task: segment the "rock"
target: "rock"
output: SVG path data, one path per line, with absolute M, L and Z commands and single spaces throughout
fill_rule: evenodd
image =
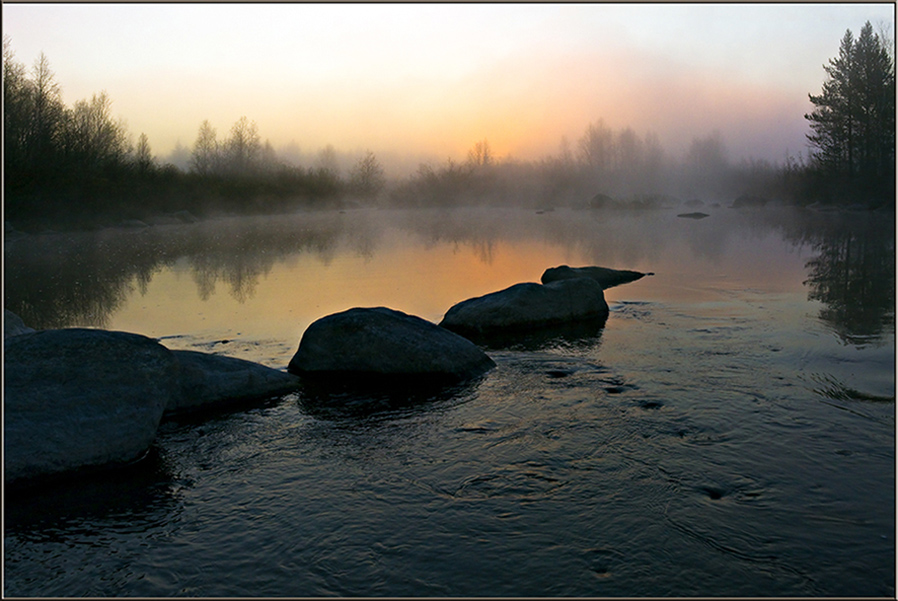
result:
M 199 221 L 199 219 L 187 210 L 178 210 L 170 215 L 182 223 L 189 224 L 195 223 Z
M 179 413 L 204 409 L 214 409 L 231 403 L 263 399 L 293 391 L 299 387 L 299 380 L 296 376 L 252 362 L 232 357 L 210 354 L 196 351 L 174 350 L 172 353 L 180 368 L 180 393 L 169 402 L 165 409 L 166 414 Z
M 289 364 L 288 371 L 296 375 L 346 378 L 346 374 L 373 379 L 394 376 L 443 382 L 464 380 L 481 375 L 495 366 L 494 362 L 479 348 L 468 340 L 421 318 L 383 307 L 371 308 L 357 308 L 324 317 L 311 324 L 303 335 L 296 353 Z
M 35 330 L 26 326 L 21 318 L 7 309 L 4 309 L 4 340 L 10 337 L 17 336 L 23 334 L 35 332 Z
M 541 277 L 541 282 L 545 284 L 562 280 L 586 277 L 595 280 L 604 289 L 638 280 L 647 275 L 654 275 L 650 273 L 645 273 L 627 270 L 621 270 L 592 266 L 573 268 L 566 265 L 547 269 Z
M 178 394 L 178 366 L 171 352 L 154 340 L 137 334 L 88 329 L 43 330 L 13 337 L 5 342 L 4 363 L 4 445 L 5 479 L 10 482 L 55 475 L 84 468 L 119 465 L 141 458 L 150 447 L 166 405 Z
M 576 279 L 567 279 L 551 282 L 544 285 L 533 283 L 517 284 L 503 290 L 460 302 L 449 309 L 441 322 L 441 326 L 464 335 L 480 335 L 506 330 L 547 326 L 568 323 L 580 320 L 605 318 L 608 314 L 608 306 L 605 300 L 602 287 L 593 279 L 581 277 Z
M 145 222 L 137 219 L 127 219 L 121 221 L 117 226 L 123 228 L 142 229 L 150 226 Z
M 682 218 L 697 219 L 696 220 L 705 218 L 710 216 L 709 214 L 700 212 L 691 212 L 689 213 L 681 213 L 676 216 Z

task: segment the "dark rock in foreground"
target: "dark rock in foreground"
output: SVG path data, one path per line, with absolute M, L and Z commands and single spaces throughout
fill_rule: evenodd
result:
M 207 409 L 215 409 L 228 404 L 262 399 L 296 390 L 299 386 L 299 380 L 296 376 L 252 362 L 232 357 L 210 354 L 194 351 L 176 350 L 171 352 L 179 366 L 180 393 L 169 402 L 165 409 L 166 414 Z
M 604 289 L 631 282 L 652 274 L 626 270 L 621 270 L 592 266 L 573 268 L 566 265 L 547 269 L 540 278 L 543 284 L 569 279 L 584 278 L 590 278 L 597 282 Z
M 495 366 L 494 362 L 479 348 L 468 340 L 421 318 L 383 307 L 373 308 L 357 308 L 324 317 L 311 324 L 302 336 L 298 350 L 290 362 L 288 372 L 303 376 L 318 376 L 342 378 L 378 378 L 399 376 L 408 379 L 439 381 L 460 381 L 481 375 Z
M 35 332 L 35 330 L 26 326 L 20 317 L 7 309 L 4 309 L 4 340 L 10 337 Z
M 594 279 L 580 277 L 576 279 L 566 279 L 542 285 L 534 283 L 521 283 L 500 291 L 460 302 L 449 309 L 439 325 L 463 335 L 479 335 L 501 331 L 569 323 L 582 320 L 602 318 L 608 316 L 608 306 L 604 298 L 603 289 Z
M 131 333 L 86 329 L 48 330 L 15 336 L 5 341 L 4 366 L 4 452 L 5 478 L 7 482 L 53 475 L 73 470 L 128 463 L 143 456 L 154 439 L 159 422 L 168 403 L 179 394 L 178 367 L 172 352 L 150 338 Z

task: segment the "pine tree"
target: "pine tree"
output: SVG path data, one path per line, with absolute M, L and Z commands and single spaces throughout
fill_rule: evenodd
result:
M 857 185 L 861 191 L 893 195 L 895 170 L 895 67 L 886 44 L 873 30 L 871 24 L 867 21 L 856 40 L 851 31 L 847 30 L 841 41 L 839 55 L 823 67 L 828 76 L 819 95 L 809 94 L 809 98 L 816 108 L 806 116 L 812 131 L 807 137 L 813 149 L 812 159 L 820 172 L 826 176 L 847 181 L 851 185 Z

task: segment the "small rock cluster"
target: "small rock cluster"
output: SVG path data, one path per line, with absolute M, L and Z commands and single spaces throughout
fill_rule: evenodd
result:
M 171 351 L 149 337 L 131 333 L 79 328 L 37 331 L 22 327 L 10 328 L 19 318 L 5 310 L 4 367 L 4 464 L 6 482 L 50 476 L 76 469 L 85 469 L 128 463 L 142 457 L 152 443 L 163 415 L 220 407 L 226 403 L 266 398 L 297 389 L 298 383 L 296 376 L 240 359 L 190 351 Z
M 331 381 L 354 381 L 455 383 L 481 376 L 496 366 L 492 359 L 465 335 L 515 331 L 606 318 L 609 312 L 603 289 L 640 278 L 647 274 L 596 267 L 574 268 L 563 266 L 546 270 L 541 284 L 525 283 L 456 304 L 447 311 L 440 325 L 384 307 L 357 308 L 320 318 L 305 330 L 287 373 L 241 359 L 192 351 L 170 350 L 155 340 L 135 333 L 76 328 L 36 331 L 26 326 L 17 315 L 4 310 L 4 462 L 6 483 L 35 480 L 65 473 L 131 463 L 146 454 L 165 415 L 218 408 L 229 403 L 270 398 L 300 389 L 304 378 L 319 384 Z

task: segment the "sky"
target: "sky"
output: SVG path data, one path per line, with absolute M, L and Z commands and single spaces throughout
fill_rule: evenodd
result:
M 31 66 L 42 51 L 49 60 L 68 106 L 105 89 L 113 101 L 113 115 L 123 118 L 133 138 L 146 132 L 153 152 L 162 157 L 179 143 L 191 148 L 202 120 L 209 120 L 222 139 L 242 115 L 257 123 L 260 136 L 278 149 L 288 146 L 312 153 L 329 144 L 344 152 L 371 150 L 380 156 L 462 160 L 474 143 L 486 139 L 497 157 L 527 160 L 558 153 L 562 137 L 575 146 L 589 124 L 601 120 L 615 131 L 631 126 L 638 134 L 655 133 L 667 151 L 680 153 L 694 139 L 719 131 L 732 158 L 779 160 L 807 152 L 805 113 L 811 112 L 808 93 L 818 94 L 825 75 L 823 65 L 836 55 L 846 28 L 857 34 L 866 21 L 893 34 L 895 5 L 887 3 L 691 4 L 401 4 L 361 3 L 29 4 L 3 3 L 2 27 L 19 61 Z

